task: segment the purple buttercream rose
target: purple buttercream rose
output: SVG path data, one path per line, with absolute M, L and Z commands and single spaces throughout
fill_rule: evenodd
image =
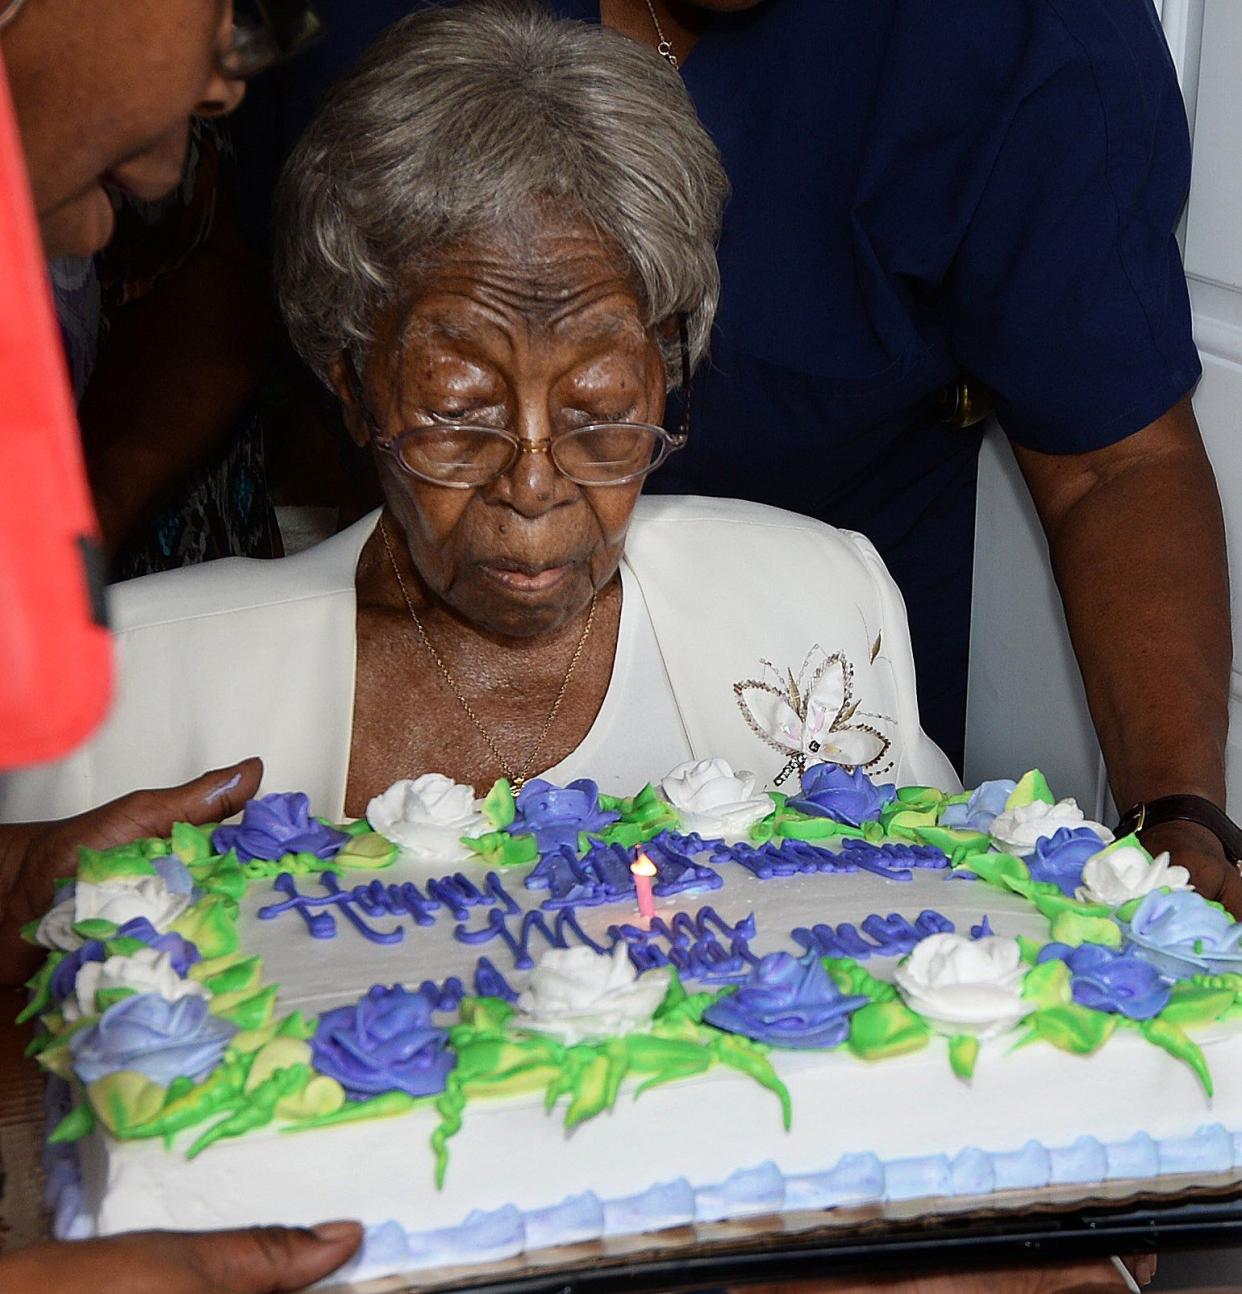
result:
M 516 797 L 516 818 L 507 828 L 510 834 L 534 834 L 541 853 L 567 845 L 576 849 L 579 832 L 597 832 L 619 819 L 618 812 L 603 810 L 599 804 L 599 789 L 597 783 L 589 779 L 579 779 L 562 788 L 541 779 L 535 779 L 525 784 Z
M 101 962 L 106 959 L 107 953 L 102 940 L 88 940 L 78 948 L 66 954 L 58 964 L 53 972 L 48 985 L 49 991 L 55 1001 L 62 1002 L 73 991 L 77 975 L 82 966 L 88 962 Z
M 109 1007 L 93 1025 L 72 1035 L 69 1042 L 75 1073 L 86 1084 L 121 1070 L 136 1070 L 165 1088 L 182 1075 L 198 1083 L 217 1066 L 237 1028 L 232 1023 L 210 1014 L 208 999 L 192 995 L 171 1002 L 155 992 L 128 997 Z
M 184 977 L 191 966 L 202 960 L 198 947 L 191 941 L 172 931 L 161 934 L 146 917 L 138 917 L 126 922 L 117 930 L 116 938 L 133 938 L 160 952 L 167 953 L 170 957 L 173 970 L 180 976 Z
M 193 893 L 194 888 L 192 876 L 182 860 L 172 855 L 154 859 L 152 865 L 171 893 L 189 895 Z
M 803 774 L 801 779 L 802 795 L 788 802 L 788 807 L 804 814 L 826 817 L 853 826 L 878 818 L 881 810 L 896 797 L 895 784 L 875 785 L 860 768 L 849 772 L 839 764 L 822 763 L 810 766 Z
M 1016 788 L 1016 783 L 1008 778 L 982 782 L 973 792 L 967 802 L 946 806 L 940 816 L 940 826 L 988 833 L 996 817 L 1003 812 L 1009 796 Z
M 240 824 L 219 827 L 213 834 L 212 845 L 221 854 L 233 848 L 240 862 L 277 860 L 287 853 L 311 853 L 325 860 L 334 856 L 349 838 L 346 834 L 325 825 L 310 817 L 308 796 L 303 793 L 273 793 L 247 802 Z
M 432 1095 L 443 1090 L 448 1073 L 456 1064 L 456 1055 L 447 1049 L 448 1031 L 432 1024 L 432 1005 L 421 992 L 412 993 L 397 985 L 387 988 L 376 984 L 355 1005 L 332 1009 L 321 1016 L 311 1045 L 316 1069 L 338 1081 L 352 1099 L 363 1099 L 396 1089 L 414 1096 Z
M 1071 994 L 1074 1001 L 1082 1006 L 1139 1020 L 1152 1018 L 1165 1008 L 1171 998 L 1171 986 L 1155 967 L 1131 951 L 1120 953 L 1098 945 L 1086 944 L 1076 948 L 1055 942 L 1042 949 L 1037 961 L 1042 963 L 1055 958 L 1066 963 L 1071 973 Z
M 818 957 L 812 955 L 800 960 L 783 951 L 763 957 L 749 980 L 733 993 L 721 997 L 704 1012 L 704 1020 L 718 1028 L 776 1046 L 791 1048 L 826 1048 L 838 1046 L 849 1035 L 849 1014 L 868 1003 L 867 997 L 842 995 Z
M 1122 923 L 1123 931 L 1141 956 L 1166 975 L 1178 978 L 1200 973 L 1218 973 L 1242 970 L 1242 925 L 1193 890 L 1166 892 L 1156 890 L 1145 896 L 1128 923 Z
M 1087 860 L 1104 848 L 1105 844 L 1094 830 L 1086 827 L 1071 828 L 1061 827 L 1051 836 L 1038 839 L 1034 853 L 1025 859 L 1032 877 L 1035 881 L 1055 884 L 1066 896 L 1073 897 L 1081 884 L 1083 867 Z

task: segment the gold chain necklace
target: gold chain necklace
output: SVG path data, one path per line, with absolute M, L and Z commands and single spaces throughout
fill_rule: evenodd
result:
M 598 595 L 593 592 L 586 624 L 580 636 L 556 697 L 538 738 L 520 769 L 516 770 L 501 753 L 469 702 L 458 687 L 446 664 L 431 642 L 416 612 L 397 563 L 382 517 L 379 524 L 382 540 L 404 601 L 424 647 L 433 660 L 450 691 L 482 738 L 497 764 L 516 792 L 520 790 L 527 780 L 530 770 L 556 719 L 592 628 Z
M 679 63 L 671 44 L 666 37 L 657 16 L 652 0 L 646 0 L 646 4 L 658 37 L 657 51 L 675 70 L 679 69 Z

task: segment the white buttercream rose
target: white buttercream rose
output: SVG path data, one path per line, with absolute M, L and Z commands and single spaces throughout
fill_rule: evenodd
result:
M 471 852 L 460 843 L 462 836 L 475 836 L 490 829 L 486 816 L 475 808 L 474 788 L 437 773 L 429 773 L 416 779 L 399 781 L 369 802 L 366 817 L 373 829 L 400 847 L 406 857 L 421 861 L 457 862 L 471 858 Z
M 1024 856 L 1034 853 L 1039 840 L 1052 837 L 1060 828 L 1076 829 L 1087 828 L 1099 835 L 1102 845 L 1113 841 L 1113 834 L 1103 825 L 1086 819 L 1075 799 L 1068 798 L 1053 804 L 1038 801 L 1003 812 L 994 819 L 991 828 L 992 840 L 1002 851 Z
M 772 812 L 773 802 L 767 794 L 755 794 L 756 777 L 748 771 L 735 772 L 727 761 L 718 758 L 680 763 L 661 780 L 661 789 L 665 799 L 677 810 L 682 828 L 687 833 L 696 832 L 704 837 L 736 838 L 744 835 L 752 825 Z
M 96 995 L 100 990 L 128 989 L 138 994 L 154 993 L 170 1002 L 189 996 L 207 997 L 210 993 L 201 983 L 180 977 L 173 967 L 171 954 L 147 947 L 126 956 L 114 955 L 101 962 L 93 961 L 83 964 L 75 979 L 73 992 L 62 1003 L 62 1012 L 67 1023 L 73 1023 L 83 1017 L 96 1014 Z
M 99 885 L 78 881 L 75 886 L 75 921 L 80 922 L 95 919 L 110 921 L 119 927 L 136 918 L 146 918 L 159 933 L 166 932 L 190 905 L 193 896 L 172 892 L 160 875 L 119 878 Z
M 926 1019 L 940 1033 L 992 1037 L 1009 1029 L 1032 1010 L 1034 1004 L 1022 998 L 1022 984 L 1027 971 L 1016 939 L 993 936 L 974 940 L 958 934 L 942 933 L 924 938 L 895 972 L 895 983 L 907 1005 Z
M 628 1033 L 646 1027 L 666 995 L 669 982 L 667 975 L 657 970 L 638 977 L 624 944 L 619 944 L 611 954 L 599 954 L 584 946 L 548 950 L 532 972 L 528 987 L 518 996 L 516 1025 L 525 1030 L 555 1035 L 568 1046 L 582 1041 Z
M 73 893 L 70 889 L 40 920 L 35 936 L 36 942 L 45 948 L 72 951 L 81 946 L 84 941 L 72 928 L 77 918 L 75 914 L 75 901 Z
M 1141 846 L 1122 844 L 1093 855 L 1083 866 L 1082 883 L 1075 896 L 1082 901 L 1117 907 L 1160 888 L 1183 890 L 1190 887 L 1190 876 L 1186 867 L 1170 866 L 1170 854 L 1164 852 L 1153 858 Z

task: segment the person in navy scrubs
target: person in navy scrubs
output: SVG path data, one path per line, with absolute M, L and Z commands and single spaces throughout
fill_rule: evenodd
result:
M 868 534 L 902 588 L 910 614 L 924 727 L 961 766 L 979 434 L 943 423 L 937 397 L 964 372 L 987 384 L 1042 519 L 1117 804 L 1191 792 L 1222 806 L 1231 642 L 1220 501 L 1188 400 L 1200 372 L 1174 229 L 1188 189 L 1190 152 L 1182 98 L 1151 0 L 549 0 L 563 16 L 607 24 L 674 57 L 734 185 L 719 252 L 724 290 L 710 360 L 694 381 L 692 443 L 659 477 L 660 490 L 755 498 Z M 256 109 L 279 123 L 276 153 L 289 147 L 329 85 L 387 23 L 444 0 L 320 0 L 331 38 L 288 70 L 278 101 Z M 1174 848 L 1202 889 L 1242 910 L 1242 884 L 1211 833 L 1187 823 L 1157 827 L 1143 838 L 1150 849 Z

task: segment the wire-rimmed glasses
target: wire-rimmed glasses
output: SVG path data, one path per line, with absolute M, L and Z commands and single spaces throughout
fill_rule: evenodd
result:
M 529 442 L 502 428 L 446 423 L 409 428 L 391 439 L 385 439 L 370 412 L 366 412 L 377 434 L 373 442 L 379 450 L 390 455 L 404 472 L 428 483 L 455 489 L 475 489 L 491 484 L 511 469 L 522 453 L 547 454 L 559 473 L 579 485 L 590 487 L 622 486 L 646 476 L 688 442 L 690 410 L 689 391 L 690 366 L 687 330 L 684 317 L 678 317 L 683 379 L 683 420 L 677 433 L 652 424 L 625 422 L 599 422 L 561 431 L 547 441 Z
M 218 55 L 219 70 L 227 79 L 246 80 L 299 54 L 324 35 L 324 28 L 313 6 L 305 0 L 235 0 L 232 44 Z

